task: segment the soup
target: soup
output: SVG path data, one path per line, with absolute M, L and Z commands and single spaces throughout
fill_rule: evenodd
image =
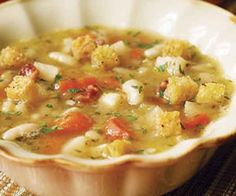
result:
M 116 157 L 126 154 L 155 154 L 165 151 L 185 139 L 198 137 L 203 133 L 206 126 L 221 116 L 229 104 L 233 86 L 231 81 L 224 78 L 223 72 L 215 60 L 202 54 L 197 48 L 186 41 L 166 38 L 153 33 L 130 29 L 115 29 L 97 26 L 90 26 L 79 29 L 73 29 L 50 33 L 28 40 L 20 40 L 2 49 L 0 57 L 0 85 L 1 123 L 0 130 L 2 139 L 13 141 L 25 149 L 35 153 L 46 154 L 55 154 L 62 153 L 84 158 L 95 159 L 100 159 Z

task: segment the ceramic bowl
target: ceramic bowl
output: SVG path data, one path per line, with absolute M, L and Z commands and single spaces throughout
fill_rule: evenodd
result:
M 165 152 L 153 155 L 125 155 L 117 158 L 102 160 L 87 160 L 61 154 L 53 155 L 38 155 L 25 151 L 12 142 L 0 141 L 0 169 L 20 185 L 25 187 L 36 194 L 48 196 L 54 195 L 61 196 L 147 196 L 156 196 L 167 192 L 181 185 L 198 171 L 208 160 L 218 145 L 236 134 L 236 93 L 234 92 L 228 110 L 221 118 L 207 126 L 203 135 L 199 138 L 185 140 Z M 224 10 L 201 1 L 192 0 L 78 0 L 16 0 L 0 5 L 0 46 L 3 47 L 16 39 L 29 38 L 41 33 L 61 29 L 79 27 L 86 25 L 98 24 L 123 28 L 128 27 L 134 27 L 140 29 L 153 31 L 165 36 L 178 38 L 187 40 L 199 47 L 203 53 L 212 56 L 220 62 L 226 77 L 236 84 L 236 17 Z

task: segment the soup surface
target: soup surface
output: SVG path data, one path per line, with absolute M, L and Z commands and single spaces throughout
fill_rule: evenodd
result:
M 207 125 L 221 116 L 229 103 L 232 90 L 232 83 L 224 77 L 220 67 L 213 59 L 202 54 L 196 47 L 185 41 L 165 38 L 155 34 L 131 29 L 114 29 L 96 26 L 74 29 L 46 34 L 30 40 L 21 40 L 2 49 L 0 57 L 0 105 L 1 109 L 0 118 L 1 122 L 0 129 L 2 139 L 13 141 L 28 150 L 36 153 L 49 154 L 65 153 L 84 158 L 99 159 L 116 157 L 125 154 L 153 154 L 161 152 L 173 146 L 178 142 L 188 138 L 197 137 L 201 135 Z

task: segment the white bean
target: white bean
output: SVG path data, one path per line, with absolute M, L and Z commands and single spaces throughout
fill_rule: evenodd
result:
M 39 77 L 47 81 L 51 81 L 50 82 L 54 81 L 54 80 L 56 76 L 59 72 L 59 68 L 53 65 L 46 64 L 38 62 L 35 62 L 34 65 L 37 69 L 39 72 Z
M 71 56 L 70 55 L 59 52 L 50 52 L 49 55 L 49 57 L 59 62 L 70 66 L 74 66 L 74 65 L 78 64 L 76 60 Z

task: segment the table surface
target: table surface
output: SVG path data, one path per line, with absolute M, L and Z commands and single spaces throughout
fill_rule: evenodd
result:
M 206 166 L 195 176 L 181 187 L 164 196 L 184 196 L 182 195 L 191 196 L 200 196 L 204 195 L 209 196 L 236 196 L 236 140 L 234 140 L 222 146 L 217 150 L 215 154 Z M 24 188 L 19 186 L 9 178 L 2 172 L 0 172 L 0 195 L 3 196 L 33 196 L 33 194 L 28 191 Z M 208 0 L 218 4 L 236 14 L 236 0 Z M 0 3 L 5 1 L 4 0 L 0 0 Z

